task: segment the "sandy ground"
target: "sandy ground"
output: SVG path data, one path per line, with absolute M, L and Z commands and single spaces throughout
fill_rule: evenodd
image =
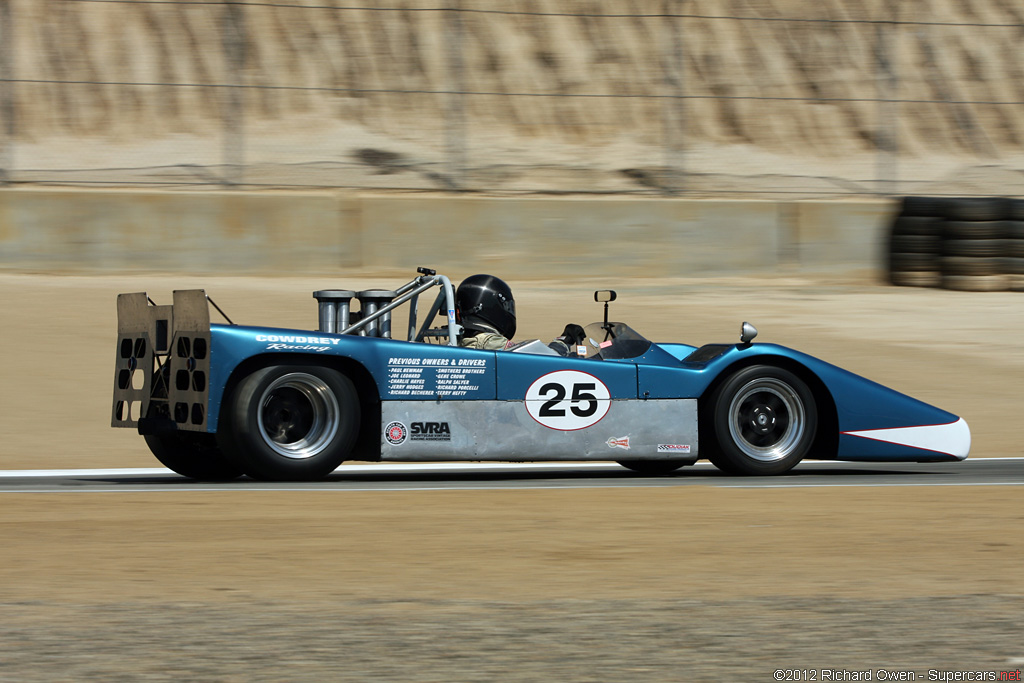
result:
M 731 490 L 689 488 L 598 491 L 223 493 L 107 493 L 15 494 L 0 496 L 0 680 L 181 680 L 590 681 L 773 680 L 774 669 L 844 669 L 929 670 L 1015 670 L 1024 654 L 1019 625 L 1024 614 L 1024 520 L 1018 487 Z M 567 320 L 587 322 L 601 314 L 588 292 L 603 283 L 620 291 L 615 314 L 656 339 L 704 342 L 734 339 L 744 318 L 759 326 L 762 340 L 790 344 L 966 417 L 973 429 L 975 457 L 1024 456 L 1016 431 L 1024 376 L 1022 296 L 888 288 L 856 276 L 757 280 L 515 283 L 523 336 L 553 337 Z M 315 327 L 314 288 L 396 285 L 403 275 L 358 273 L 337 281 L 150 276 L 84 277 L 0 274 L 2 372 L 0 469 L 155 465 L 137 434 L 108 428 L 115 334 L 115 293 L 146 290 L 159 302 L 174 288 L 203 286 L 236 321 Z

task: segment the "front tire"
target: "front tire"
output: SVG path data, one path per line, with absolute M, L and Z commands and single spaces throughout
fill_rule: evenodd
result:
M 322 479 L 336 469 L 351 452 L 357 436 L 360 414 L 358 396 L 353 384 L 346 376 L 328 367 L 297 366 L 273 366 L 258 370 L 241 381 L 229 400 L 226 411 L 227 423 L 221 441 L 230 457 L 251 477 L 266 480 L 298 481 Z
M 817 412 L 813 394 L 805 383 L 790 371 L 774 366 L 758 365 L 739 370 L 718 387 L 706 408 L 711 411 L 706 422 L 710 423 L 715 442 L 710 459 L 720 469 L 729 473 L 743 475 L 775 475 L 787 472 L 807 456 L 814 441 L 817 427 Z
M 180 475 L 202 481 L 224 481 L 236 479 L 244 474 L 243 469 L 227 459 L 218 447 L 215 436 L 211 434 L 184 432 L 162 435 L 145 434 L 144 439 L 154 456 L 165 466 Z

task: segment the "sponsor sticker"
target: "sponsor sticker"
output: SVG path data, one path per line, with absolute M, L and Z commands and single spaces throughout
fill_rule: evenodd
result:
M 409 441 L 451 441 L 451 430 L 448 422 L 411 422 Z
M 657 444 L 657 453 L 670 453 L 689 454 L 691 451 L 691 445 L 671 444 Z
M 408 433 L 407 427 L 403 423 L 395 421 L 390 423 L 386 426 L 384 434 L 387 442 L 392 445 L 400 445 L 406 441 Z
M 255 335 L 256 342 L 266 343 L 266 350 L 280 350 L 313 351 L 319 353 L 325 352 L 331 349 L 332 345 L 336 345 L 342 340 L 324 337 L 281 335 Z
M 323 345 L 338 345 L 342 339 L 336 338 L 305 336 L 279 335 L 256 335 L 254 339 L 258 342 L 285 343 Z
M 625 450 L 630 450 L 630 438 L 628 435 L 621 437 L 614 437 L 610 438 L 606 441 L 606 445 L 610 448 L 619 448 Z

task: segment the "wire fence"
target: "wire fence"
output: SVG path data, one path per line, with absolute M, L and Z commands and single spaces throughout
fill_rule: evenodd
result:
M 440 0 L 435 4 L 397 0 L 358 5 L 341 2 L 225 2 L 174 0 L 0 0 L 0 177 L 5 184 L 211 188 L 339 188 L 443 192 L 649 194 L 680 196 L 835 196 L 921 193 L 1019 195 L 1024 158 L 1024 9 L 993 0 L 987 11 L 944 18 L 924 3 L 759 2 L 727 15 L 703 10 L 720 4 L 693 0 L 513 0 Z

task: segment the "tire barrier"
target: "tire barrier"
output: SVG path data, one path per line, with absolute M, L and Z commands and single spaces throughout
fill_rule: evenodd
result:
M 1024 291 L 1024 200 L 1001 197 L 946 198 L 908 196 L 903 198 L 900 211 L 891 225 L 887 251 L 890 284 L 900 286 L 937 287 L 963 291 Z

